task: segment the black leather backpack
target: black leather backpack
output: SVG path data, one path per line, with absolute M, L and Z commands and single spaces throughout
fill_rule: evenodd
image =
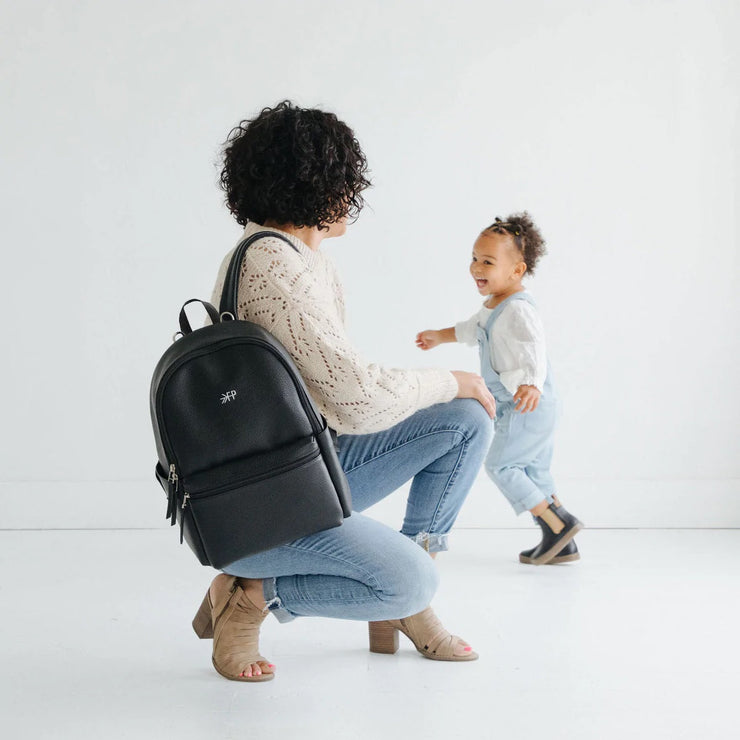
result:
M 294 539 L 340 525 L 352 513 L 349 486 L 337 456 L 332 431 L 316 408 L 287 350 L 267 331 L 253 322 L 236 320 L 239 271 L 245 251 L 255 240 L 267 236 L 287 239 L 274 232 L 258 232 L 238 245 L 230 262 L 218 312 L 212 304 L 194 298 L 184 304 L 179 317 L 181 337 L 168 348 L 157 365 L 151 382 L 150 409 L 158 456 L 155 476 L 167 495 L 167 516 L 173 525 L 179 521 L 181 534 L 202 564 L 220 568 L 243 557 L 287 543 Z M 192 331 L 184 307 L 195 301 L 204 305 L 212 323 Z

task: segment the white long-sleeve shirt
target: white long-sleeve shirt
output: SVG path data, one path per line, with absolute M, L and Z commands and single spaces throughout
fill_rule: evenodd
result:
M 501 381 L 508 391 L 514 394 L 520 385 L 534 385 L 542 393 L 547 372 L 547 360 L 545 339 L 543 325 L 535 307 L 526 300 L 512 300 L 507 303 L 494 323 L 489 341 L 493 369 L 499 374 Z M 455 325 L 456 341 L 469 345 L 477 345 L 477 327 L 485 328 L 493 309 L 483 306 L 472 317 Z
M 402 369 L 382 367 L 364 360 L 354 348 L 345 331 L 345 310 L 342 287 L 335 266 L 322 250 L 313 250 L 298 238 L 278 230 L 251 223 L 244 230 L 243 239 L 259 231 L 274 231 L 289 239 L 295 249 L 280 238 L 261 238 L 247 249 L 241 268 L 238 293 L 238 318 L 259 324 L 270 332 L 284 345 L 298 368 L 310 394 L 331 427 L 339 433 L 363 434 L 387 429 L 425 407 L 452 400 L 458 392 L 457 381 L 450 371 L 439 369 Z M 222 261 L 211 300 L 218 307 L 233 249 Z

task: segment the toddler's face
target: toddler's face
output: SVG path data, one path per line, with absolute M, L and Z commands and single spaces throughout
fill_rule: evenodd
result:
M 508 234 L 503 234 L 484 232 L 478 238 L 474 244 L 470 272 L 474 279 L 479 293 L 484 296 L 495 295 L 505 292 L 519 283 L 524 272 L 522 268 L 524 264 L 512 237 Z

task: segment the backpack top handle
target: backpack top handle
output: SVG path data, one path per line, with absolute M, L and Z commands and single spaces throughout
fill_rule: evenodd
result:
M 184 308 L 191 303 L 197 302 L 203 305 L 206 310 L 213 325 L 220 323 L 221 319 L 218 312 L 214 306 L 208 302 L 195 298 L 193 298 L 185 302 L 182 307 L 179 316 L 179 323 L 182 335 L 184 335 L 192 333 L 192 329 Z

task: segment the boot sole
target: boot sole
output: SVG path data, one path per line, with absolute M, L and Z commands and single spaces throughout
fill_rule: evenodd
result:
M 544 564 L 556 565 L 564 563 L 573 562 L 580 560 L 580 553 L 574 553 L 569 555 L 557 555 L 545 563 Z M 531 558 L 523 556 L 520 553 L 519 561 L 524 564 L 535 564 Z
M 537 558 L 531 560 L 531 564 L 536 565 L 548 564 L 583 528 L 583 524 L 578 522 L 557 544 L 541 555 Z

